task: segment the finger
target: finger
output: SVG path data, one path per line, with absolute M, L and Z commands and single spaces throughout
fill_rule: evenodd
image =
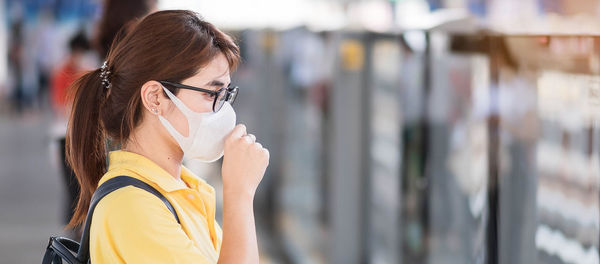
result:
M 247 136 L 251 138 L 251 142 L 256 142 L 256 138 L 255 135 L 251 134 L 247 134 Z
M 268 150 L 269 149 L 263 148 L 262 150 L 265 158 L 267 162 L 268 165 L 270 158 L 270 154 Z
M 243 124 L 240 124 L 236 125 L 230 134 L 230 137 L 233 138 L 240 138 L 245 135 L 246 135 L 246 126 Z
M 262 147 L 261 143 L 256 142 L 253 144 L 258 145 L 256 146 L 260 149 L 262 149 Z
M 248 143 L 254 143 L 254 142 L 253 138 L 249 135 L 244 135 L 242 138 Z

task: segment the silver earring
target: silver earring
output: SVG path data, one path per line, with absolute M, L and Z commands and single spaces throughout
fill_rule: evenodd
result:
M 158 109 L 154 108 L 153 107 L 153 111 L 152 109 L 153 113 L 157 115 L 159 113 Z

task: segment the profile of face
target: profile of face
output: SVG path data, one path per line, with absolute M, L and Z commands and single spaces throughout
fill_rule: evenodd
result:
M 165 128 L 158 120 L 158 114 L 163 117 L 183 136 L 187 137 L 190 133 L 187 118 L 177 107 L 168 96 L 164 94 L 162 85 L 157 81 L 149 81 L 142 86 L 141 92 L 143 104 L 145 108 L 142 126 L 150 126 L 152 131 L 156 131 L 159 135 L 160 139 L 167 141 L 173 148 L 178 148 L 178 144 Z M 215 91 L 228 86 L 231 81 L 228 62 L 223 54 L 218 54 L 215 58 L 202 68 L 193 76 L 182 81 L 181 84 L 192 86 Z M 198 91 L 186 89 L 179 89 L 176 95 L 189 109 L 197 113 L 207 113 L 212 111 L 214 96 L 210 94 Z

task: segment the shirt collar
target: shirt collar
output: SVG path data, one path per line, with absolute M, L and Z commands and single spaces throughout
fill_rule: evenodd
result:
M 181 179 L 188 184 L 189 187 L 194 189 L 198 189 L 200 185 L 201 184 L 199 183 L 204 181 L 202 180 L 187 168 L 186 167 L 182 165 L 181 170 Z
M 158 185 L 159 187 L 168 192 L 191 188 L 198 189 L 201 180 L 192 172 L 183 166 L 182 165 L 180 178 L 191 187 L 189 187 L 177 180 L 161 167 L 149 159 L 141 155 L 135 153 L 119 150 L 110 152 L 109 157 L 109 166 L 108 171 L 119 169 L 124 169 L 129 170 L 150 181 Z

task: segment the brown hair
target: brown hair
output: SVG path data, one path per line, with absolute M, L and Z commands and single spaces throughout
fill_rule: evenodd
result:
M 158 0 L 103 0 L 103 9 L 101 18 L 98 24 L 98 32 L 94 41 L 94 46 L 98 53 L 102 59 L 106 58 L 109 50 L 114 40 L 130 31 L 133 24 L 129 22 L 145 17 L 157 4 Z
M 80 194 L 76 209 L 68 227 L 78 226 L 85 221 L 91 197 L 106 169 L 106 160 L 107 152 L 105 141 L 108 137 L 118 144 L 124 143 L 141 120 L 143 111 L 140 94 L 141 85 L 150 80 L 163 80 L 179 82 L 194 75 L 219 54 L 224 54 L 228 61 L 231 71 L 235 70 L 240 58 L 239 49 L 231 37 L 220 31 L 213 25 L 200 19 L 195 12 L 181 10 L 159 11 L 149 15 L 136 24 L 126 36 L 112 46 L 107 59 L 109 73 L 110 88 L 104 88 L 100 75 L 101 68 L 87 73 L 73 83 L 71 89 L 73 102 L 66 139 L 67 160 L 74 171 L 80 186 Z M 177 90 L 169 87 L 175 95 Z

